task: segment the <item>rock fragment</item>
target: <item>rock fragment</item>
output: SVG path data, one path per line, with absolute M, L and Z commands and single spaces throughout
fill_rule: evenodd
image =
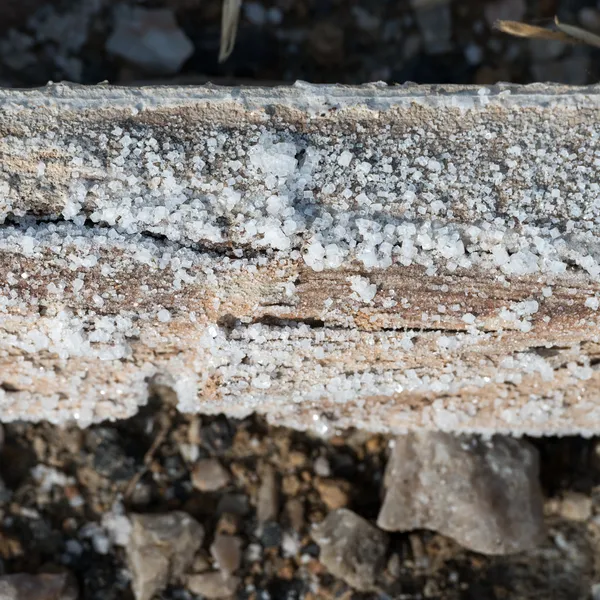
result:
M 338 509 L 328 514 L 324 521 L 313 527 L 312 536 L 315 541 L 320 547 L 320 561 L 330 572 L 358 590 L 367 591 L 373 589 L 377 576 L 385 566 L 385 558 L 388 542 L 387 535 L 353 512 L 347 509 Z
M 178 580 L 192 564 L 195 553 L 202 544 L 204 533 L 203 527 L 194 519 L 186 513 L 179 511 L 174 511 L 167 514 L 137 514 L 131 516 L 132 529 L 127 549 L 128 560 L 132 575 L 132 587 L 137 600 L 149 600 L 170 582 Z
M 242 554 L 241 550 L 243 542 L 239 537 L 225 534 L 217 534 L 210 548 L 211 554 L 218 564 L 220 570 L 227 575 L 231 575 L 240 567 Z
M 0 600 L 76 600 L 79 596 L 77 587 L 72 576 L 68 573 L 46 573 L 35 575 L 21 573 L 9 575 L 0 576 Z
M 317 478 L 315 482 L 315 487 L 324 504 L 331 510 L 333 510 L 347 506 L 349 502 L 350 485 L 348 481 L 337 479 L 329 479 Z
M 258 491 L 257 504 L 257 519 L 261 524 L 271 520 L 276 520 L 279 512 L 279 491 L 277 485 L 277 478 L 274 470 L 270 465 L 266 465 L 262 471 L 261 484 Z
M 214 599 L 225 598 L 234 594 L 240 583 L 240 577 L 227 577 L 224 573 L 217 571 L 203 573 L 193 575 L 187 578 L 187 589 L 193 593 L 197 594 L 209 599 Z
M 584 522 L 592 516 L 592 498 L 588 495 L 570 490 L 564 493 L 561 500 L 560 512 L 561 516 L 568 520 Z
M 139 7 L 120 7 L 116 14 L 116 25 L 114 31 L 107 41 L 106 50 L 149 72 L 160 74 L 173 74 L 178 72 L 184 63 L 191 55 L 194 49 L 193 44 L 179 27 L 172 11 L 167 9 L 146 9 Z
M 384 482 L 386 493 L 378 519 L 378 526 L 387 531 L 406 531 L 422 528 L 434 530 L 450 537 L 468 549 L 487 554 L 510 554 L 535 547 L 543 537 L 543 502 L 538 476 L 538 455 L 536 449 L 525 441 L 502 436 L 494 436 L 488 440 L 469 435 L 455 436 L 441 432 L 421 432 L 398 436 L 387 466 Z
M 193 468 L 191 475 L 192 485 L 197 489 L 204 492 L 210 492 L 219 490 L 226 486 L 230 480 L 230 473 L 221 464 L 217 459 L 204 459 L 198 461 Z

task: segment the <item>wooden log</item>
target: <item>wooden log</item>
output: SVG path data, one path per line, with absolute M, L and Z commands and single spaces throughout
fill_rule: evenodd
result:
M 327 434 L 348 427 L 396 433 L 414 429 L 543 435 L 600 432 L 600 352 L 598 310 L 600 303 L 600 119 L 600 87 L 572 88 L 552 85 L 475 87 L 441 86 L 296 86 L 285 88 L 123 88 L 52 85 L 38 91 L 1 90 L 0 98 L 0 418 L 88 423 L 132 415 L 157 386 L 172 388 L 181 410 L 242 416 L 257 410 L 273 422 Z

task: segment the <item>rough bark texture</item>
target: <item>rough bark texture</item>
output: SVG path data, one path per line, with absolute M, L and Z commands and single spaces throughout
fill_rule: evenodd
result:
M 242 415 L 257 410 L 275 422 L 326 433 L 351 426 L 395 433 L 415 429 L 543 434 L 600 431 L 599 329 L 600 267 L 599 88 L 544 86 L 476 88 L 401 86 L 298 86 L 276 89 L 53 87 L 30 91 L 0 90 L 0 418 L 89 422 L 130 415 L 147 400 L 152 385 L 173 388 L 181 410 Z

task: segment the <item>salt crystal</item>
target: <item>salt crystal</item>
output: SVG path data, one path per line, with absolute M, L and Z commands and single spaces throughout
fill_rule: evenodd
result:
M 168 322 L 171 320 L 171 316 L 170 312 L 166 309 L 162 309 L 158 311 L 157 316 L 158 320 L 163 323 Z
M 344 167 L 348 167 L 353 158 L 353 154 L 345 149 L 340 155 L 337 160 L 337 162 L 340 166 Z
M 369 279 L 359 276 L 350 276 L 345 279 L 351 283 L 351 288 L 354 293 L 351 297 L 366 303 L 371 303 L 377 292 L 377 288 L 376 284 L 371 284 Z
M 259 389 L 269 389 L 272 383 L 271 379 L 267 374 L 263 373 L 252 379 L 252 386 Z

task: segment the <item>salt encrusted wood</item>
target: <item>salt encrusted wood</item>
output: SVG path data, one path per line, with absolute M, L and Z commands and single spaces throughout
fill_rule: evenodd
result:
M 297 86 L 276 89 L 49 87 L 42 90 L 0 92 L 0 418 L 88 422 L 131 415 L 156 383 L 173 387 L 182 410 L 243 415 L 256 409 L 274 422 L 326 432 L 349 426 L 396 432 L 414 428 L 543 434 L 600 431 L 599 321 L 600 287 L 600 125 L 600 88 L 529 87 Z

